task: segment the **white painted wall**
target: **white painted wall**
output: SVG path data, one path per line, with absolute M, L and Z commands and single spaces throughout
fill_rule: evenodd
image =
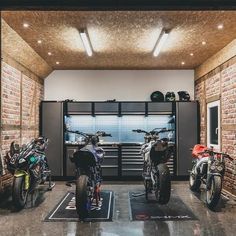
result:
M 189 92 L 192 99 L 194 98 L 194 70 L 55 70 L 45 80 L 45 100 L 59 100 L 72 99 L 80 101 L 104 101 L 110 99 L 115 99 L 119 101 L 146 101 L 150 100 L 150 94 L 154 91 L 159 90 L 165 94 L 168 91 L 173 91 L 176 93 L 181 90 L 185 90 Z

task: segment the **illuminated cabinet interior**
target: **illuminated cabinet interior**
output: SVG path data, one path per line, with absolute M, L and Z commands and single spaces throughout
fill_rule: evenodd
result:
M 79 131 L 87 133 L 94 133 L 98 131 L 105 131 L 106 133 L 110 133 L 113 137 L 104 137 L 100 140 L 104 143 L 142 143 L 144 139 L 143 138 L 143 134 L 140 134 L 132 132 L 133 129 L 142 129 L 148 131 L 150 131 L 155 128 L 162 128 L 171 129 L 175 130 L 175 117 L 172 115 L 152 115 L 148 116 L 138 115 L 125 115 L 120 117 L 112 115 L 99 115 L 94 117 L 89 115 L 73 115 L 69 116 L 65 116 L 65 124 L 68 129 L 74 131 Z M 76 143 L 79 138 L 77 134 L 67 133 L 65 136 L 66 143 L 76 144 Z M 173 141 L 175 140 L 175 131 L 167 133 L 161 133 L 160 138 L 167 137 Z

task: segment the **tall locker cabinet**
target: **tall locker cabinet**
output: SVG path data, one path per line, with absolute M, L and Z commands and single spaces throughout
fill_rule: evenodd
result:
M 176 155 L 177 153 L 176 160 L 176 175 L 179 176 L 185 176 L 189 175 L 188 170 L 190 170 L 191 169 L 192 161 L 191 153 L 190 148 L 191 148 L 196 144 L 199 142 L 198 128 L 198 103 L 196 102 L 176 102 L 176 126 L 177 150 Z
M 46 154 L 50 168 L 52 172 L 52 176 L 63 176 L 63 121 L 63 103 L 61 102 L 53 102 L 47 101 L 49 102 L 42 102 L 41 105 L 41 134 L 49 139 L 49 143 L 48 147 L 46 151 Z

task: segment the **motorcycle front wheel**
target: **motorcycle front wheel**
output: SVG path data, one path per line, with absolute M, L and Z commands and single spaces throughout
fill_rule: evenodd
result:
M 88 195 L 88 176 L 84 175 L 82 175 L 78 177 L 76 181 L 76 208 L 77 214 L 78 214 L 80 219 L 82 220 L 88 217 L 89 212 L 91 207 L 90 199 Z
M 206 203 L 208 208 L 212 210 L 215 208 L 218 203 L 220 199 L 221 192 L 222 186 L 222 180 L 221 176 L 212 176 L 212 178 L 210 180 L 210 186 L 206 193 Z
M 28 190 L 25 190 L 25 176 L 22 176 L 18 177 L 14 177 L 13 181 L 12 198 L 14 207 L 18 210 L 23 209 L 25 205 L 27 200 Z
M 160 178 L 156 181 L 158 181 L 159 185 L 155 192 L 155 195 L 157 200 L 159 204 L 166 204 L 168 203 L 170 199 L 171 189 L 171 185 L 170 172 L 168 166 L 165 164 L 161 163 L 160 165 L 159 163 L 157 167 L 158 171 L 158 177 L 156 178 Z

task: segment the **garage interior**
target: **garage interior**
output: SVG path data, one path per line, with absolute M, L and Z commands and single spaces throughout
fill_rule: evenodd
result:
M 0 235 L 234 235 L 236 228 L 234 221 L 236 192 L 236 11 L 1 11 L 1 122 L 0 139 L 1 143 L 0 208 Z M 55 222 L 45 221 L 45 217 L 50 213 L 63 196 L 74 188 L 65 184 L 74 178 L 74 170 L 69 158 L 77 148 L 74 135 L 67 135 L 64 126 L 89 132 L 95 132 L 100 129 L 112 132 L 112 138 L 105 138 L 102 146 L 108 154 L 112 148 L 113 156 L 103 160 L 104 182 L 101 189 L 114 191 L 112 222 L 103 221 L 90 223 L 63 221 Z M 196 219 L 184 220 L 145 220 L 135 221 L 130 218 L 129 193 L 143 191 L 142 174 L 142 157 L 138 154 L 143 140 L 143 135 L 136 135 L 126 131 L 139 128 L 155 128 L 161 122 L 166 122 L 174 131 L 176 150 L 174 157 L 168 163 L 172 176 L 172 194 L 177 195 L 194 214 Z M 35 206 L 28 206 L 19 212 L 13 209 L 10 195 L 13 177 L 7 169 L 5 157 L 12 141 L 23 145 L 39 135 L 46 135 L 50 140 L 47 152 L 47 156 L 53 179 L 56 184 L 52 191 L 46 192 L 39 196 L 40 200 Z M 231 157 L 225 159 L 225 172 L 220 203 L 214 212 L 210 210 L 204 205 L 204 193 L 194 193 L 190 191 L 188 181 L 192 160 L 190 149 L 196 144 L 211 145 L 209 130 L 210 121 L 208 115 L 210 103 L 219 102 L 218 110 L 219 122 L 216 147 L 220 151 L 225 152 Z M 150 99 L 150 95 L 157 90 L 165 94 L 172 90 L 176 96 L 176 102 L 161 102 L 154 106 Z M 157 56 L 154 52 L 158 39 L 163 32 L 168 32 L 168 37 Z M 92 51 L 87 53 L 79 34 L 84 30 L 87 34 Z M 178 91 L 189 91 L 190 102 L 178 102 Z M 137 159 L 131 160 L 135 148 Z

